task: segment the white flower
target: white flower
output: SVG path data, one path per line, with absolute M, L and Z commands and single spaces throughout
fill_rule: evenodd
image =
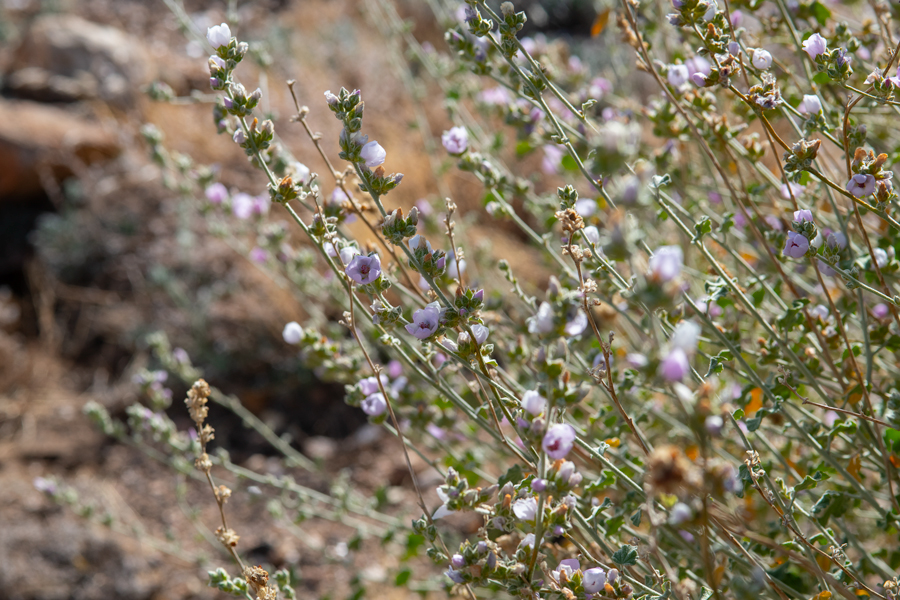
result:
M 822 105 L 820 99 L 815 95 L 804 95 L 804 98 L 798 106 L 798 110 L 803 114 L 809 114 L 818 115 L 822 110 Z
M 381 165 L 385 162 L 386 156 L 386 150 L 376 141 L 372 141 L 365 144 L 360 151 L 360 156 L 369 168 L 373 168 Z
M 754 67 L 760 70 L 766 70 L 772 65 L 772 55 L 766 50 L 758 48 L 753 50 L 752 55 L 752 63 Z
M 526 522 L 535 520 L 537 509 L 537 501 L 535 497 L 517 499 L 512 505 L 512 509 L 516 517 L 521 520 Z
M 679 322 L 674 330 L 670 340 L 671 345 L 675 348 L 679 348 L 688 354 L 693 353 L 697 347 L 701 330 L 700 326 L 692 321 L 688 320 Z
M 544 409 L 547 403 L 546 399 L 534 390 L 528 390 L 522 395 L 521 404 L 522 408 L 527 412 L 535 416 L 539 415 Z
M 670 65 L 668 70 L 667 77 L 668 82 L 677 89 L 688 82 L 690 75 L 687 66 L 680 64 L 678 65 Z
M 211 46 L 217 49 L 230 43 L 232 36 L 229 26 L 225 23 L 222 23 L 221 25 L 209 27 L 207 33 L 207 39 Z
M 588 226 L 583 229 L 583 235 L 590 243 L 595 245 L 599 245 L 600 237 L 599 232 L 596 226 Z
M 299 343 L 302 339 L 304 334 L 302 327 L 296 322 L 293 321 L 286 324 L 283 330 L 283 338 L 286 343 L 294 345 Z

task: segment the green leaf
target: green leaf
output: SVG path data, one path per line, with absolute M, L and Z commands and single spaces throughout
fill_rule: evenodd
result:
M 738 409 L 734 411 L 733 416 L 735 420 L 739 420 L 743 418 L 744 418 L 745 414 L 743 409 Z
M 517 483 L 523 480 L 524 475 L 520 465 L 517 464 L 506 471 L 507 472 L 498 479 L 498 486 L 502 488 L 507 483 Z
M 636 547 L 626 544 L 614 553 L 611 558 L 615 564 L 623 567 L 636 565 L 638 556 Z
M 828 475 L 820 471 L 816 471 L 812 476 L 807 475 L 803 480 L 794 487 L 794 491 L 801 491 L 815 488 L 819 482 L 829 479 Z
M 395 586 L 399 587 L 405 585 L 411 576 L 412 572 L 409 568 L 405 568 L 396 575 L 395 580 Z
M 522 156 L 534 150 L 534 148 L 527 140 L 523 140 L 518 142 L 515 149 L 518 156 Z
M 567 154 L 562 157 L 561 163 L 564 169 L 570 171 L 578 171 L 579 168 L 577 163 L 571 155 Z
M 892 429 L 887 429 L 884 434 L 884 438 L 887 446 L 891 448 L 893 452 L 900 452 L 900 430 Z
M 703 215 L 697 223 L 695 223 L 694 228 L 695 234 L 694 239 L 696 240 L 700 239 L 704 235 L 710 233 L 712 230 L 712 226 L 711 221 L 707 215 Z
M 831 79 L 827 72 L 822 72 L 817 73 L 813 77 L 813 82 L 820 85 L 824 85 L 830 82 Z
M 642 517 L 642 511 L 643 510 L 639 509 L 630 517 L 632 524 L 636 527 L 640 526 L 641 521 Z
M 828 490 L 812 508 L 812 514 L 822 525 L 827 524 L 829 517 L 839 517 L 846 513 L 849 508 L 849 499 L 844 493 L 830 490 Z
M 824 27 L 828 22 L 828 20 L 831 16 L 831 11 L 821 3 L 815 0 L 810 6 L 810 10 L 820 26 Z

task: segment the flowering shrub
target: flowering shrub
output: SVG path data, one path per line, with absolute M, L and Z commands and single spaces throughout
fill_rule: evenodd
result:
M 444 85 L 452 124 L 439 138 L 446 159 L 484 188 L 482 222 L 511 224 L 532 246 L 528 260 L 553 273 L 546 283 L 513 268 L 508 258 L 469 250 L 454 226 L 460 208 L 448 197 L 439 209 L 426 200 L 404 211 L 391 200 L 404 175 L 387 171 L 392 151 L 364 133 L 367 118 L 363 90 L 325 91 L 321 107 L 297 106 L 294 116 L 323 158 L 324 179 L 293 159 L 276 134 L 291 124 L 259 119 L 260 90 L 249 93 L 239 81 L 248 46 L 225 24 L 208 29 L 210 84 L 219 95 L 212 112 L 223 142 L 239 144 L 267 184 L 268 197 L 234 193 L 210 178 L 186 176 L 186 184 L 202 190 L 204 213 L 235 237 L 257 236 L 249 257 L 295 284 L 310 299 L 310 323 L 286 323 L 282 337 L 321 377 L 346 383 L 346 401 L 401 438 L 403 450 L 427 457 L 445 480 L 436 490 L 426 489 L 411 470 L 421 513 L 411 525 L 444 575 L 421 572 L 467 598 L 504 592 L 524 598 L 770 598 L 897 597 L 900 560 L 900 445 L 898 221 L 892 169 L 900 156 L 897 8 L 873 1 L 866 21 L 844 7 L 817 2 L 675 0 L 670 4 L 625 0 L 611 9 L 635 75 L 613 85 L 558 43 L 519 34 L 528 17 L 509 2 L 457 4 L 431 1 L 446 30 L 444 52 L 416 42 L 386 2 L 371 7 L 387 35 L 402 41 L 406 62 Z M 187 401 L 198 430 L 191 439 L 151 412 L 131 413 L 133 428 L 153 429 L 174 453 L 191 454 L 206 478 L 214 465 L 205 448 L 213 433 L 204 422 L 209 387 L 198 381 Z M 211 584 L 237 595 L 266 598 L 277 594 L 264 571 L 247 567 L 237 579 L 222 570 L 211 573 Z M 172 401 L 161 376 L 150 372 L 139 381 L 156 409 Z M 324 119 L 325 107 L 342 125 L 337 141 L 312 135 L 311 114 Z M 161 362 L 188 382 L 199 373 L 156 340 Z M 450 525 L 456 513 L 476 513 L 483 521 L 477 533 L 463 536 Z M 240 566 L 238 538 L 223 518 L 218 537 Z M 300 248 L 288 244 L 287 225 L 263 220 L 268 213 L 286 217 L 304 237 Z M 534 173 L 502 147 L 502 138 L 513 135 L 517 156 L 538 158 Z M 339 304 L 341 332 L 315 304 Z M 126 435 L 94 406 L 91 413 L 110 434 Z M 346 225 L 355 218 L 373 235 L 353 240 Z M 161 140 L 150 128 L 146 136 L 165 165 Z M 220 509 L 231 493 L 209 481 Z M 314 469 L 296 450 L 281 448 L 297 464 Z M 347 169 L 336 168 L 329 153 L 336 145 Z M 639 93 L 636 78 L 653 88 Z

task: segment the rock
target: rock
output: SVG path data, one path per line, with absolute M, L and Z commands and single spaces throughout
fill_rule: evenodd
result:
M 65 176 L 72 170 L 67 167 L 68 158 L 75 156 L 87 165 L 119 154 L 120 147 L 113 133 L 94 122 L 62 109 L 27 101 L 0 100 L 0 123 L 4 124 L 0 129 L 0 163 L 3 167 L 0 171 L 0 201 L 42 194 L 41 169 L 58 179 Z
M 88 99 L 99 99 L 121 107 L 128 106 L 150 78 L 151 71 L 147 54 L 136 38 L 118 29 L 93 23 L 72 15 L 44 15 L 35 20 L 14 52 L 5 72 L 7 90 L 16 96 L 43 101 L 59 101 L 66 102 Z

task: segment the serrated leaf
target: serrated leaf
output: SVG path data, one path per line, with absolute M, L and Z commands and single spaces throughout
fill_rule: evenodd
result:
M 638 555 L 636 547 L 626 544 L 614 553 L 611 558 L 616 565 L 623 566 L 631 566 L 636 565 Z

